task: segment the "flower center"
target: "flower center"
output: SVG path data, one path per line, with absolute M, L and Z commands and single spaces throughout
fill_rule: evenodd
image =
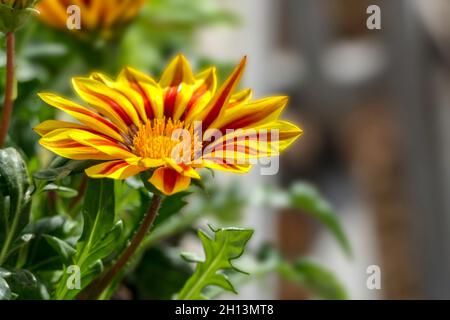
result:
M 194 130 L 193 126 L 186 127 L 183 121 L 162 118 L 160 119 L 147 120 L 147 122 L 139 126 L 133 140 L 133 152 L 137 155 L 144 158 L 157 159 L 171 158 L 178 162 L 189 162 L 194 159 L 194 154 L 201 150 L 202 144 L 197 134 L 194 134 Z

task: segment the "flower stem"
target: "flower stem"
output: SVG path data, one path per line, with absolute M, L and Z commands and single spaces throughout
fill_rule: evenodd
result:
M 110 284 L 114 279 L 116 275 L 120 273 L 127 263 L 137 250 L 142 242 L 149 231 L 157 215 L 162 200 L 161 196 L 154 194 L 152 200 L 151 204 L 139 228 L 135 234 L 129 245 L 125 250 L 120 257 L 116 262 L 99 280 L 95 285 L 92 291 L 88 295 L 87 299 L 97 299 Z
M 15 37 L 13 32 L 8 32 L 6 35 L 6 82 L 4 98 L 3 112 L 0 125 L 0 148 L 2 148 L 5 142 L 9 127 L 10 120 L 12 112 L 14 97 L 14 61 L 15 41 Z

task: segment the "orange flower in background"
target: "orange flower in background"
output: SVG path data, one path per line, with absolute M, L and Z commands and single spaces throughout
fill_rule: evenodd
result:
M 137 16 L 141 8 L 145 4 L 146 0 L 41 0 L 36 7 L 40 12 L 40 19 L 49 25 L 61 29 L 67 29 L 67 22 L 69 15 L 67 12 L 68 7 L 75 5 L 80 8 L 81 31 L 98 31 L 104 34 L 108 34 L 115 27 L 125 24 Z
M 184 56 L 178 55 L 166 68 L 159 82 L 145 74 L 131 68 L 124 68 L 115 81 L 97 72 L 86 78 L 73 78 L 75 92 L 88 104 L 88 108 L 51 93 L 39 94 L 45 102 L 69 114 L 81 123 L 73 123 L 53 120 L 45 121 L 36 127 L 35 131 L 42 136 L 40 144 L 49 150 L 63 157 L 78 160 L 102 160 L 103 162 L 87 169 L 86 174 L 92 178 L 124 179 L 150 169 L 152 175 L 148 181 L 164 194 L 173 194 L 188 188 L 192 179 L 200 179 L 197 169 L 208 168 L 240 173 L 248 172 L 256 158 L 278 155 L 302 134 L 301 129 L 286 121 L 279 120 L 280 115 L 287 103 L 287 97 L 272 97 L 251 101 L 251 89 L 233 93 L 241 78 L 246 62 L 245 57 L 221 87 L 217 89 L 216 71 L 214 67 L 195 75 Z M 276 132 L 275 137 L 267 132 Z

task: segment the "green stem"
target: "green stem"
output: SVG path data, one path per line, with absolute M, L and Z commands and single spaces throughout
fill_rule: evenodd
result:
M 128 246 L 113 266 L 102 276 L 98 282 L 96 282 L 90 293 L 89 291 L 87 298 L 90 299 L 97 299 L 108 287 L 115 278 L 122 270 L 126 265 L 130 259 L 136 252 L 149 231 L 156 217 L 161 204 L 162 199 L 161 196 L 154 194 L 150 207 L 139 228 Z
M 9 127 L 13 107 L 14 95 L 14 60 L 15 40 L 15 36 L 13 32 L 8 32 L 6 35 L 6 82 L 4 98 L 3 112 L 0 125 L 0 148 L 2 148 L 5 142 Z

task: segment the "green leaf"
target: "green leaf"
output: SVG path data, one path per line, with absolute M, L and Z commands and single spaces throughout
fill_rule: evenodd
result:
M 47 184 L 42 190 L 43 192 L 47 192 L 52 191 L 56 192 L 60 197 L 65 198 L 73 198 L 77 196 L 78 195 L 78 191 L 74 189 L 54 184 Z
M 10 246 L 20 233 L 23 227 L 28 224 L 30 216 L 30 197 L 31 199 L 30 181 L 25 163 L 19 153 L 14 148 L 0 149 L 0 178 L 1 182 L 0 205 L 2 208 L 2 212 L 0 212 L 0 243 L 3 244 L 0 253 L 0 265 L 4 264 L 10 249 Z
M 113 226 L 115 217 L 114 186 L 113 180 L 109 179 L 89 179 L 84 202 L 83 213 L 84 222 L 83 233 L 80 239 L 80 242 L 85 242 L 86 246 L 90 246 L 96 243 L 104 236 L 106 232 L 110 231 Z
M 234 267 L 231 261 L 238 258 L 243 254 L 247 243 L 253 234 L 253 230 L 236 228 L 222 228 L 224 229 L 212 230 L 214 233 L 214 238 L 209 237 L 205 232 L 199 230 L 198 235 L 201 240 L 205 253 L 205 260 L 197 263 L 196 270 L 186 283 L 178 295 L 178 299 L 185 300 L 196 300 L 207 298 L 201 293 L 207 286 L 217 286 L 222 288 L 227 291 L 236 292 L 233 286 L 223 271 L 230 270 L 241 271 Z M 193 260 L 198 262 L 198 257 Z
M 95 245 L 89 254 L 89 256 L 86 260 L 85 265 L 89 265 L 96 262 L 96 261 L 104 258 L 111 254 L 112 248 L 115 248 L 122 233 L 123 229 L 123 225 L 122 221 L 118 221 L 110 231 L 106 233 L 102 239 L 99 243 Z
M 13 299 L 17 298 L 23 300 L 37 300 L 48 299 L 49 295 L 46 288 L 42 284 L 36 277 L 34 274 L 27 270 L 23 269 L 13 269 L 11 270 L 1 269 L 8 272 L 7 276 L 1 277 L 0 275 L 0 279 L 4 279 L 7 283 L 10 289 L 11 294 L 10 298 Z
M 187 262 L 194 263 L 198 263 L 203 262 L 203 258 L 199 255 L 197 253 L 191 252 L 182 252 L 181 255 L 182 259 L 183 259 Z
M 344 251 L 349 256 L 351 256 L 351 247 L 348 239 L 339 221 L 337 214 L 333 210 L 329 203 L 325 200 L 313 186 L 303 183 L 296 183 L 291 189 L 289 193 L 289 202 L 292 207 L 299 209 L 304 213 L 312 216 L 321 222 L 330 230 L 337 240 Z
M 298 284 L 312 293 L 317 297 L 332 300 L 343 300 L 348 298 L 345 288 L 343 286 L 333 273 L 310 260 L 306 259 L 298 259 L 292 266 L 286 263 L 282 263 L 279 268 L 279 273 L 288 280 Z
M 0 300 L 10 300 L 12 296 L 12 293 L 10 288 L 8 284 L 4 278 L 0 276 Z
M 71 264 L 72 258 L 76 252 L 76 250 L 66 242 L 56 237 L 55 237 L 48 235 L 44 235 L 43 237 L 48 243 L 58 254 L 67 264 Z
M 83 209 L 83 214 L 84 224 L 82 234 L 77 244 L 76 253 L 73 258 L 73 264 L 79 266 L 81 273 L 81 288 L 77 289 L 69 290 L 66 285 L 69 274 L 64 271 L 63 276 L 60 280 L 55 296 L 56 299 L 72 299 L 97 276 L 102 270 L 102 260 L 112 254 L 120 244 L 119 241 L 122 229 L 122 225 L 120 221 L 114 225 L 115 216 L 114 181 L 110 179 L 89 179 Z
M 166 246 L 158 246 L 146 251 L 143 256 L 138 266 L 127 277 L 126 283 L 129 283 L 137 293 L 136 299 L 172 299 L 174 296 L 186 282 L 192 273 L 190 266 L 185 263 L 178 255 L 178 249 L 173 248 Z
M 57 158 L 52 164 L 50 168 L 38 171 L 33 174 L 34 179 L 38 180 L 53 181 L 59 180 L 72 174 L 81 173 L 87 168 L 96 164 L 98 161 L 86 160 L 87 161 L 70 160 L 61 158 Z
M 185 198 L 191 194 L 190 192 L 180 192 L 174 195 L 165 197 L 163 201 L 157 217 L 154 224 L 154 230 L 159 225 L 174 215 L 180 212 L 187 204 Z

